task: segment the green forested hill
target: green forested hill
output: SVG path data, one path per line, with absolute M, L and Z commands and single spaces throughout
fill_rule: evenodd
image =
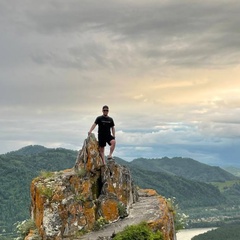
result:
M 24 147 L 16 151 L 13 151 L 6 154 L 7 155 L 21 155 L 25 156 L 26 155 L 30 155 L 40 153 L 42 153 L 50 150 L 51 149 L 38 145 L 30 145 L 25 147 Z
M 39 175 L 42 170 L 49 171 L 58 171 L 70 168 L 74 166 L 77 155 L 77 151 L 58 148 L 59 149 L 50 149 L 40 146 L 28 146 L 19 150 L 5 154 L 0 155 L 0 179 L 1 183 L 0 194 L 0 232 L 4 231 L 11 232 L 13 223 L 29 218 L 30 193 L 29 189 L 32 179 Z M 176 174 L 170 173 L 170 165 L 168 170 L 162 170 L 158 162 L 154 163 L 146 159 L 144 164 L 143 160 L 135 160 L 132 162 L 128 162 L 116 157 L 116 161 L 122 165 L 126 165 L 130 168 L 134 180 L 137 185 L 143 188 L 152 188 L 156 189 L 158 193 L 166 197 L 176 197 L 182 209 L 188 208 L 221 205 L 228 201 L 228 195 L 220 192 L 217 185 L 215 187 L 210 184 L 202 182 L 187 179 Z M 227 190 L 231 191 L 231 196 L 234 200 L 238 199 L 240 192 L 235 190 L 240 186 L 234 185 L 234 190 L 232 186 Z M 198 172 L 194 167 L 195 165 L 199 170 L 199 165 L 195 162 L 188 171 Z M 206 165 L 206 172 L 210 174 Z M 184 163 L 182 168 L 186 167 Z M 169 163 L 165 163 L 167 166 Z M 140 163 L 136 164 L 137 161 Z
M 233 204 L 239 204 L 240 198 L 240 180 L 231 180 L 233 181 L 219 182 L 213 182 L 212 184 L 218 188 L 222 194 L 228 198 Z
M 17 155 L 31 155 L 45 152 L 50 150 L 50 149 L 40 145 L 31 145 L 24 147 L 16 151 L 13 151 L 7 154 L 14 155 L 12 154 Z
M 128 166 L 131 171 L 133 179 L 136 184 L 142 188 L 152 188 L 156 190 L 160 194 L 167 198 L 172 197 L 176 197 L 178 201 L 182 208 L 189 207 L 211 206 L 213 205 L 222 204 L 226 202 L 226 198 L 221 194 L 218 188 L 210 184 L 191 180 L 161 171 L 161 170 L 157 171 L 157 168 L 153 163 L 152 168 L 156 171 L 145 170 L 148 169 L 145 164 L 141 164 L 142 168 L 138 166 L 132 162 L 126 162 L 122 159 L 116 158 L 116 161 L 120 164 Z
M 182 177 L 175 176 L 168 174 L 164 173 L 160 173 L 148 171 L 142 169 L 134 168 L 130 167 L 134 181 L 143 188 L 154 188 L 160 194 L 167 198 L 171 197 L 175 197 L 182 208 L 199 207 L 206 206 L 210 206 L 222 204 L 226 202 L 226 200 L 217 188 L 210 184 L 189 180 Z
M 205 182 L 210 180 L 207 174 L 214 174 L 215 170 L 219 172 L 214 176 L 219 176 L 220 173 L 223 173 L 223 178 L 220 178 L 222 182 L 206 183 L 188 179 L 171 173 L 171 167 L 169 166 L 167 171 L 163 170 L 154 161 L 149 163 L 149 159 L 145 159 L 145 163 L 142 159 L 140 165 L 136 164 L 136 161 L 125 163 L 131 170 L 134 180 L 140 187 L 147 188 L 152 188 L 157 189 L 158 193 L 166 197 L 176 197 L 180 207 L 184 212 L 190 216 L 189 226 L 194 227 L 202 227 L 219 226 L 225 222 L 240 220 L 240 182 L 239 178 L 236 179 L 227 173 L 218 168 L 214 168 L 214 172 L 211 166 L 207 166 L 203 163 L 203 167 L 205 171 L 204 176 L 206 176 Z M 183 161 L 182 169 L 186 167 L 186 162 L 192 166 L 187 170 L 192 171 L 197 174 L 203 170 L 199 168 L 202 164 L 192 160 Z M 124 165 L 123 159 L 115 159 Z M 236 180 L 223 181 L 225 175 L 225 179 L 234 179 Z M 175 169 L 175 161 L 172 161 L 173 165 L 173 169 Z M 220 179 L 217 177 L 213 177 L 210 179 Z M 187 171 L 185 176 L 190 176 Z M 170 165 L 168 161 L 166 165 Z M 178 167 L 180 169 L 180 163 Z M 163 159 L 167 160 L 168 158 Z
M 5 229 L 7 231 L 11 231 L 13 223 L 29 218 L 30 194 L 30 184 L 33 178 L 39 175 L 41 170 L 50 171 L 58 171 L 73 167 L 78 153 L 75 151 L 63 149 L 44 149 L 44 151 L 39 151 L 39 145 L 35 149 L 32 145 L 31 147 L 22 149 L 18 151 L 0 155 L 0 180 L 1 184 L 0 193 L 0 232 Z
M 239 223 L 237 224 L 226 225 L 210 231 L 206 233 L 193 237 L 192 240 L 239 240 L 240 238 L 240 228 Z
M 175 175 L 183 177 L 188 179 L 193 180 L 204 182 L 222 182 L 232 180 L 236 180 L 237 177 L 219 167 L 210 166 L 189 158 L 180 158 L 182 157 L 169 158 L 165 157 L 160 159 L 147 159 L 141 158 L 133 160 L 131 163 L 132 166 L 137 166 L 143 169 L 155 172 L 164 172 Z
M 234 167 L 223 167 L 223 169 L 227 171 L 236 176 L 240 177 L 240 168 Z

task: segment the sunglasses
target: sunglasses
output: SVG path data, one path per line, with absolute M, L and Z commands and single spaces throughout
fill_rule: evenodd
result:
M 110 111 L 107 109 L 103 109 L 103 111 Z

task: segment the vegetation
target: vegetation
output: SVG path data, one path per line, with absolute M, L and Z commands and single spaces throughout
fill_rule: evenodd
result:
M 220 191 L 226 198 L 230 199 L 233 204 L 237 204 L 239 203 L 240 187 L 240 180 L 231 180 L 233 181 L 220 182 L 216 182 L 212 183 L 213 185 L 217 187 Z
M 86 170 L 84 169 L 80 169 L 76 170 L 77 175 L 80 177 L 84 177 L 86 174 Z
M 97 231 L 104 228 L 105 225 L 109 223 L 108 222 L 104 217 L 101 217 L 98 219 L 97 220 L 94 224 L 93 230 L 96 231 Z
M 176 201 L 176 198 L 174 197 L 172 198 L 168 198 L 167 201 L 169 209 L 173 212 L 174 219 L 174 223 L 175 231 L 177 232 L 179 230 L 186 228 L 188 224 L 188 218 L 189 216 L 184 213 L 181 212 L 179 206 Z
M 4 236 L 8 236 L 14 229 L 14 223 L 22 221 L 29 218 L 30 194 L 30 184 L 33 179 L 42 173 L 43 177 L 49 177 L 52 171 L 58 171 L 74 167 L 77 155 L 77 151 L 62 149 L 49 149 L 39 146 L 29 146 L 14 152 L 0 155 L 0 180 L 1 184 L 0 193 L 0 231 Z M 50 197 L 50 191 L 45 193 Z M 4 239 L 2 235 L 0 239 Z
M 53 196 L 54 192 L 53 194 L 53 189 L 50 187 L 45 186 L 41 186 L 39 189 L 41 195 L 45 196 L 47 199 L 51 200 Z
M 169 158 L 165 157 L 160 159 L 147 159 L 141 158 L 133 160 L 131 163 L 132 166 L 136 166 L 153 172 L 162 172 L 175 175 L 181 177 L 191 180 L 203 182 L 223 182 L 237 179 L 237 177 L 219 167 L 214 166 L 210 166 L 189 158 L 183 158 L 179 157 Z
M 142 222 L 141 224 L 128 226 L 121 232 L 116 235 L 113 239 L 116 240 L 162 240 L 163 238 L 161 232 L 153 232 L 147 224 L 146 222 Z
M 125 205 L 121 203 L 118 203 L 118 213 L 120 217 L 120 218 L 124 218 L 128 216 L 127 210 Z
M 208 239 L 215 240 L 239 240 L 240 233 L 240 229 L 239 224 L 233 224 L 231 225 L 226 225 L 210 231 L 206 233 L 193 237 L 192 240 L 210 240 Z
M 137 159 L 130 162 L 126 162 L 122 159 L 116 158 L 119 163 L 123 165 L 127 165 L 130 169 L 134 180 L 137 185 L 143 188 L 154 188 L 159 193 L 167 198 L 176 198 L 180 208 L 184 212 L 178 211 L 180 215 L 184 216 L 184 214 L 189 215 L 188 227 L 210 227 L 221 226 L 225 223 L 234 222 L 240 220 L 240 186 L 239 179 L 218 167 L 214 167 L 199 163 L 193 159 L 175 158 L 170 159 L 165 157 L 161 159 Z M 203 182 L 192 180 L 192 173 L 194 173 L 198 179 L 202 179 Z M 228 187 L 222 187 L 226 183 Z M 212 179 L 214 183 L 209 182 Z M 184 172 L 185 177 L 182 176 Z M 199 173 L 203 174 L 201 177 Z M 216 180 L 222 180 L 219 182 Z
M 240 177 L 240 167 L 223 167 L 223 169 L 227 171 L 236 176 Z
M 138 159 L 131 162 L 127 162 L 119 158 L 115 158 L 117 162 L 122 165 L 127 165 L 131 171 L 135 184 L 142 188 L 153 188 L 160 194 L 168 198 L 176 198 L 180 207 L 189 217 L 189 227 L 221 226 L 225 222 L 232 222 L 240 219 L 240 183 L 237 177 L 217 167 L 213 167 L 203 164 L 191 159 L 178 158 L 148 159 Z M 30 183 L 35 177 L 48 178 L 52 176 L 54 172 L 74 167 L 77 155 L 77 151 L 58 148 L 59 149 L 50 149 L 40 146 L 29 146 L 16 151 L 0 155 L 0 179 L 1 183 L 0 194 L 0 227 L 1 239 L 7 239 L 8 234 L 12 233 L 15 222 L 22 221 L 29 218 L 30 192 Z M 46 197 L 51 198 L 51 188 L 43 189 L 43 193 Z M 119 206 L 120 215 L 124 215 L 125 209 Z M 82 170 L 78 174 L 83 177 L 86 173 Z M 85 201 L 82 197 L 78 195 L 77 200 Z M 96 189 L 96 195 L 100 194 Z M 199 181 L 193 180 L 193 174 L 195 179 Z
M 44 178 L 44 179 L 53 177 L 54 175 L 54 173 L 49 171 L 43 171 L 43 169 L 40 173 L 40 177 Z
M 30 231 L 32 231 L 34 235 L 31 239 L 34 240 L 41 240 L 40 236 L 39 235 L 35 224 L 33 220 L 32 219 L 28 219 L 21 222 L 18 222 L 16 227 L 18 235 L 19 236 L 15 239 L 18 240 L 24 240 L 26 236 L 27 236 Z
M 226 197 L 222 196 L 220 192 L 217 188 L 210 184 L 189 180 L 185 178 L 172 175 L 162 172 L 161 173 L 148 171 L 137 167 L 133 167 L 129 165 L 133 178 L 136 184 L 142 188 L 153 188 L 159 193 L 167 198 L 175 197 L 182 209 L 187 207 L 188 208 L 196 207 L 213 206 L 226 203 Z

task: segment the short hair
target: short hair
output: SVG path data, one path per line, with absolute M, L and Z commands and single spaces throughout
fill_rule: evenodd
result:
M 110 108 L 106 105 L 105 104 L 102 108 L 102 109 L 107 108 L 108 109 Z

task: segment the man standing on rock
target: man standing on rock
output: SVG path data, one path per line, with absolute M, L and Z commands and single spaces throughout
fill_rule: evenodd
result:
M 98 136 L 99 148 L 100 154 L 104 164 L 105 164 L 105 160 L 104 149 L 107 142 L 109 146 L 110 144 L 110 152 L 107 158 L 109 160 L 113 159 L 112 155 L 115 148 L 116 143 L 115 138 L 115 126 L 114 122 L 112 118 L 108 116 L 109 110 L 108 106 L 104 105 L 102 109 L 103 115 L 97 117 L 95 121 L 91 127 L 88 133 L 89 136 L 96 126 L 97 124 L 98 126 Z

